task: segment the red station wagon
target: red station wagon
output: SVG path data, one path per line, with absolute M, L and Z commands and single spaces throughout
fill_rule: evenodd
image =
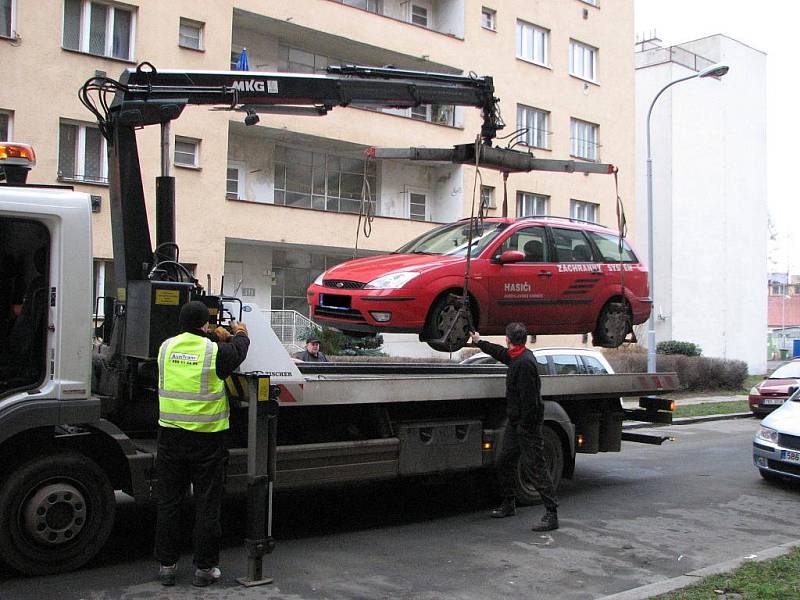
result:
M 518 218 L 488 218 L 475 225 L 470 255 L 469 302 L 474 327 L 485 335 L 503 335 L 506 324 L 513 321 L 525 322 L 532 334 L 568 334 L 593 333 L 593 344 L 606 347 L 619 347 L 633 326 L 647 320 L 651 309 L 647 272 L 625 240 L 620 253 L 619 234 L 603 226 L 553 217 Z M 307 290 L 311 319 L 351 334 L 413 332 L 438 351 L 454 351 L 466 344 L 470 325 L 457 300 L 463 290 L 470 225 L 468 219 L 433 229 L 390 254 L 346 261 L 322 273 Z

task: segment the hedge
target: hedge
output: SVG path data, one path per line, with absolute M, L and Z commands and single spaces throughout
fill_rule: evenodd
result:
M 682 389 L 695 391 L 700 390 L 713 390 L 718 389 L 737 390 L 742 389 L 748 373 L 747 365 L 744 361 L 675 354 L 656 354 L 656 372 L 676 372 L 678 376 Z M 647 356 L 646 352 L 607 352 L 606 356 L 616 373 L 632 373 L 647 372 Z

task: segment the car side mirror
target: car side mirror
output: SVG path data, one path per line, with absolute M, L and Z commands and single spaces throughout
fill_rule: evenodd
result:
M 507 250 L 502 253 L 498 259 L 499 264 L 515 263 L 523 261 L 525 257 L 524 253 L 520 251 L 516 250 Z

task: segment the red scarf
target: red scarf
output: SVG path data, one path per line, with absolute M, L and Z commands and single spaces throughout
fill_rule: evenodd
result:
M 522 354 L 526 349 L 527 348 L 523 345 L 519 346 L 517 346 L 508 349 L 508 352 L 511 358 L 516 358 Z

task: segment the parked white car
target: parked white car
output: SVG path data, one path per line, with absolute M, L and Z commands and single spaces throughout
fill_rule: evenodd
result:
M 785 478 L 800 479 L 800 391 L 796 391 L 786 402 L 763 419 L 759 430 L 755 435 L 753 442 L 753 456 L 754 466 L 759 469 L 761 476 L 768 480 L 777 480 Z
M 540 375 L 596 374 L 615 374 L 613 369 L 601 352 L 591 349 L 579 348 L 553 347 L 551 348 L 532 348 L 531 350 L 536 359 Z M 474 365 L 497 364 L 496 360 L 482 351 L 461 361 L 461 365 Z

